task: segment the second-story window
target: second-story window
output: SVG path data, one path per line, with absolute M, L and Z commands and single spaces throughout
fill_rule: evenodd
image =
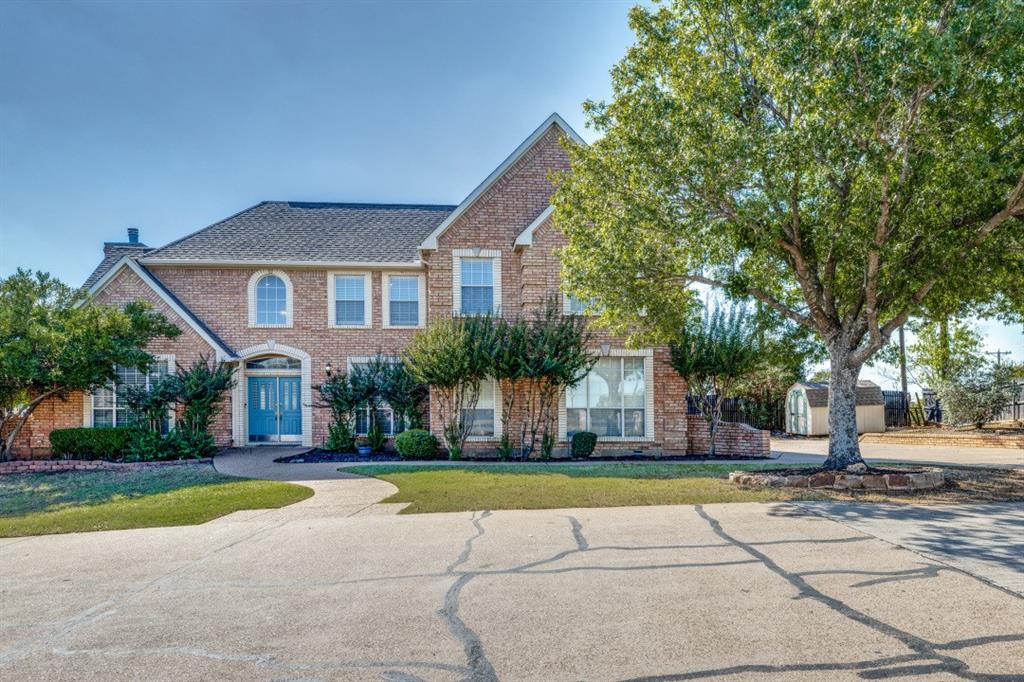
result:
M 416 276 L 406 276 L 390 275 L 388 279 L 388 310 L 390 326 L 404 326 L 415 327 L 420 325 L 419 312 L 419 294 L 420 278 Z
M 464 315 L 489 314 L 494 311 L 494 289 L 493 272 L 494 260 L 490 258 L 461 258 L 461 308 L 460 312 Z
M 369 322 L 366 311 L 367 292 L 367 278 L 363 273 L 353 275 L 334 275 L 334 326 L 367 326 Z
M 291 283 L 287 275 L 280 271 L 261 271 L 253 274 L 249 281 L 249 325 L 253 327 L 291 327 L 291 316 L 292 298 Z

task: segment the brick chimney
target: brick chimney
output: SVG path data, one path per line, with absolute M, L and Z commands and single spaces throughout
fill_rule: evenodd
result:
M 127 242 L 104 242 L 104 256 L 110 258 L 118 258 L 125 255 L 140 255 L 149 249 L 144 243 L 140 242 L 139 235 L 139 228 L 132 226 L 127 228 Z

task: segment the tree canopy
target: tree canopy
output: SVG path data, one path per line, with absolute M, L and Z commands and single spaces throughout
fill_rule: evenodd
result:
M 123 308 L 91 304 L 85 292 L 68 286 L 47 274 L 20 270 L 0 282 L 0 438 L 0 457 L 8 456 L 18 433 L 34 409 L 49 397 L 64 398 L 71 392 L 88 390 L 116 380 L 115 365 L 147 369 L 153 359 L 145 350 L 146 343 L 157 337 L 175 337 L 181 332 L 143 301 L 130 303 Z
M 563 177 L 555 198 L 555 220 L 570 238 L 562 259 L 570 291 L 603 304 L 605 320 L 618 330 L 637 325 L 669 337 L 693 311 L 696 282 L 758 301 L 818 335 L 829 351 L 835 419 L 829 448 L 847 462 L 858 459 L 852 397 L 859 369 L 909 317 L 931 307 L 944 310 L 985 305 L 1012 318 L 1024 308 L 1024 14 L 1020 0 L 987 0 L 975 3 L 855 0 L 839 3 L 746 2 L 742 0 L 703 0 L 632 8 L 629 21 L 637 40 L 612 71 L 613 99 L 585 104 L 589 122 L 602 136 L 591 146 L 568 145 L 573 169 Z

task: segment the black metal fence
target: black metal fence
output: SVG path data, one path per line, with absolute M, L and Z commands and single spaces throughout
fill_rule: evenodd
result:
M 933 391 L 926 391 L 922 394 L 913 394 L 892 390 L 882 390 L 885 401 L 885 422 L 887 427 L 899 427 L 918 426 L 928 423 L 942 423 L 943 417 L 941 403 Z
M 743 398 L 728 398 L 722 402 L 722 420 L 728 422 L 744 423 L 756 428 L 780 432 L 785 431 L 785 401 L 781 400 L 773 403 L 756 401 Z M 701 413 L 693 396 L 687 396 L 688 414 L 696 415 Z

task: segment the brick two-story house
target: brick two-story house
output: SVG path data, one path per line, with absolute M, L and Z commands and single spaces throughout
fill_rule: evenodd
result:
M 490 313 L 511 316 L 526 314 L 554 294 L 562 297 L 566 313 L 576 311 L 576 303 L 560 293 L 559 249 L 565 240 L 551 220 L 551 173 L 569 168 L 562 138 L 584 143 L 558 114 L 550 116 L 459 205 L 350 204 L 266 201 L 158 248 L 147 247 L 132 229 L 127 242 L 105 243 L 103 260 L 85 284 L 97 303 L 118 304 L 147 299 L 182 330 L 180 338 L 155 340 L 149 349 L 158 359 L 160 369 L 189 364 L 201 355 L 235 364 L 236 385 L 214 431 L 219 445 L 289 442 L 315 446 L 326 438 L 330 412 L 317 407 L 316 387 L 331 369 L 343 370 L 374 355 L 399 356 L 414 334 L 432 321 L 460 314 Z M 594 343 L 601 360 L 580 387 L 562 396 L 558 417 L 560 448 L 573 430 L 586 429 L 597 432 L 601 450 L 677 454 L 706 450 L 706 429 L 699 419 L 687 415 L 684 383 L 670 367 L 667 348 L 628 349 L 621 340 L 596 329 Z M 126 418 L 121 391 L 111 387 L 41 405 L 23 433 L 18 451 L 23 455 L 44 455 L 52 428 L 121 424 Z M 481 390 L 472 442 L 477 450 L 486 449 L 500 438 L 501 387 L 490 381 Z M 766 455 L 768 435 L 737 425 L 726 425 L 719 451 Z M 119 370 L 125 385 L 145 383 L 148 377 L 131 370 Z M 431 429 L 438 434 L 437 414 L 431 414 Z M 356 423 L 359 430 L 367 428 L 365 415 Z

